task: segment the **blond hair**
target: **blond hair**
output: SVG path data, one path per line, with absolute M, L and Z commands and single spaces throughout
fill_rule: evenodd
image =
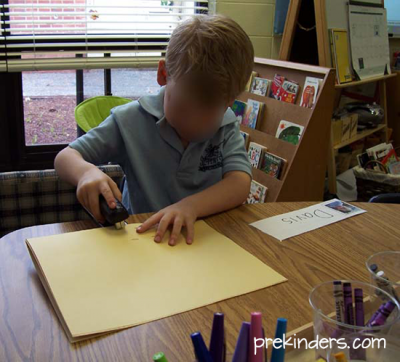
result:
M 213 100 L 216 96 L 219 100 L 229 101 L 233 100 L 244 90 L 253 69 L 254 57 L 254 52 L 252 44 L 248 36 L 236 22 L 227 16 L 219 15 L 198 15 L 181 23 L 173 32 L 167 48 L 165 61 L 168 77 L 175 81 L 185 78 L 194 90 L 202 96 Z

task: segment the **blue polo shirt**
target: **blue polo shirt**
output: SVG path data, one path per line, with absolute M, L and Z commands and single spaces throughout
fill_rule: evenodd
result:
M 130 103 L 114 108 L 109 117 L 98 126 L 68 145 L 79 152 L 85 160 L 96 165 L 111 162 L 121 165 L 127 178 L 123 192 L 123 204 L 131 214 L 154 212 L 177 202 L 186 197 L 204 190 L 222 180 L 224 174 L 230 171 L 243 171 L 251 176 L 252 171 L 238 123 L 232 110 L 228 108 L 215 135 L 208 140 L 190 143 L 185 150 L 174 128 L 167 121 L 164 115 L 164 99 L 165 87 L 156 95 L 148 95 Z

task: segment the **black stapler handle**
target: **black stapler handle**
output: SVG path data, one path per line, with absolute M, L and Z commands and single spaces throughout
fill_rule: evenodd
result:
M 104 226 L 117 225 L 124 222 L 129 216 L 129 214 L 125 207 L 124 207 L 120 201 L 115 198 L 116 207 L 113 209 L 110 208 L 107 203 L 103 195 L 100 194 L 99 199 L 100 211 L 106 220 L 106 223 L 103 224 Z

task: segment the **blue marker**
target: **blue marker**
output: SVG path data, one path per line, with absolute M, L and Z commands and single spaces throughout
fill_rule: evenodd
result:
M 276 345 L 281 348 L 274 348 L 272 349 L 271 362 L 284 362 L 285 353 L 285 349 L 283 345 L 283 343 L 279 344 L 276 343 Z M 283 337 L 286 333 L 287 327 L 287 319 L 283 318 L 278 318 L 276 328 L 275 339 L 281 339 L 283 342 Z
M 209 348 L 211 356 L 214 362 L 225 362 L 226 356 L 225 340 L 224 329 L 224 313 L 215 313 L 214 316 L 212 329 L 210 343 Z
M 213 362 L 213 360 L 206 346 L 202 336 L 200 332 L 196 332 L 191 334 L 191 337 L 194 348 L 195 355 L 198 362 Z
M 249 345 L 250 329 L 250 323 L 248 322 L 243 322 L 241 327 L 236 345 L 234 353 L 232 360 L 232 362 L 247 362 L 248 360 L 248 349 Z

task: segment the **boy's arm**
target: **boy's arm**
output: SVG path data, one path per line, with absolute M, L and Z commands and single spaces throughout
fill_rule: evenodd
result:
M 58 175 L 62 180 L 67 182 L 77 187 L 79 180 L 83 177 L 84 173 L 96 167 L 92 164 L 84 160 L 81 154 L 76 150 L 68 146 L 64 149 L 58 153 L 55 159 L 54 164 L 55 169 Z
M 152 216 L 137 228 L 137 232 L 141 233 L 146 231 L 158 223 L 156 235 L 154 241 L 160 242 L 169 226 L 173 224 L 172 232 L 170 236 L 169 245 L 174 246 L 184 226 L 187 233 L 186 240 L 188 244 L 192 244 L 194 236 L 194 223 L 197 218 L 203 217 L 230 209 L 240 205 L 245 201 L 249 193 L 251 178 L 247 173 L 240 171 L 232 171 L 225 174 L 221 181 L 203 191 L 185 198 L 180 201 L 161 210 Z
M 99 201 L 99 195 L 102 194 L 106 200 L 110 208 L 116 207 L 114 196 L 121 201 L 121 193 L 114 181 L 108 176 L 96 167 L 95 164 L 100 164 L 112 161 L 117 162 L 123 160 L 124 156 L 124 151 L 121 146 L 123 144 L 117 123 L 113 114 L 112 114 L 98 126 L 69 144 L 69 146 L 60 152 L 55 159 L 55 168 L 61 179 L 74 185 L 77 186 L 77 197 L 79 201 L 98 221 L 103 222 L 105 218 L 100 214 Z
M 194 208 L 198 218 L 204 217 L 231 209 L 244 203 L 248 197 L 250 188 L 251 178 L 247 173 L 240 171 L 232 171 L 225 174 L 222 180 L 214 185 L 203 191 L 183 199 L 182 201 L 190 205 Z

